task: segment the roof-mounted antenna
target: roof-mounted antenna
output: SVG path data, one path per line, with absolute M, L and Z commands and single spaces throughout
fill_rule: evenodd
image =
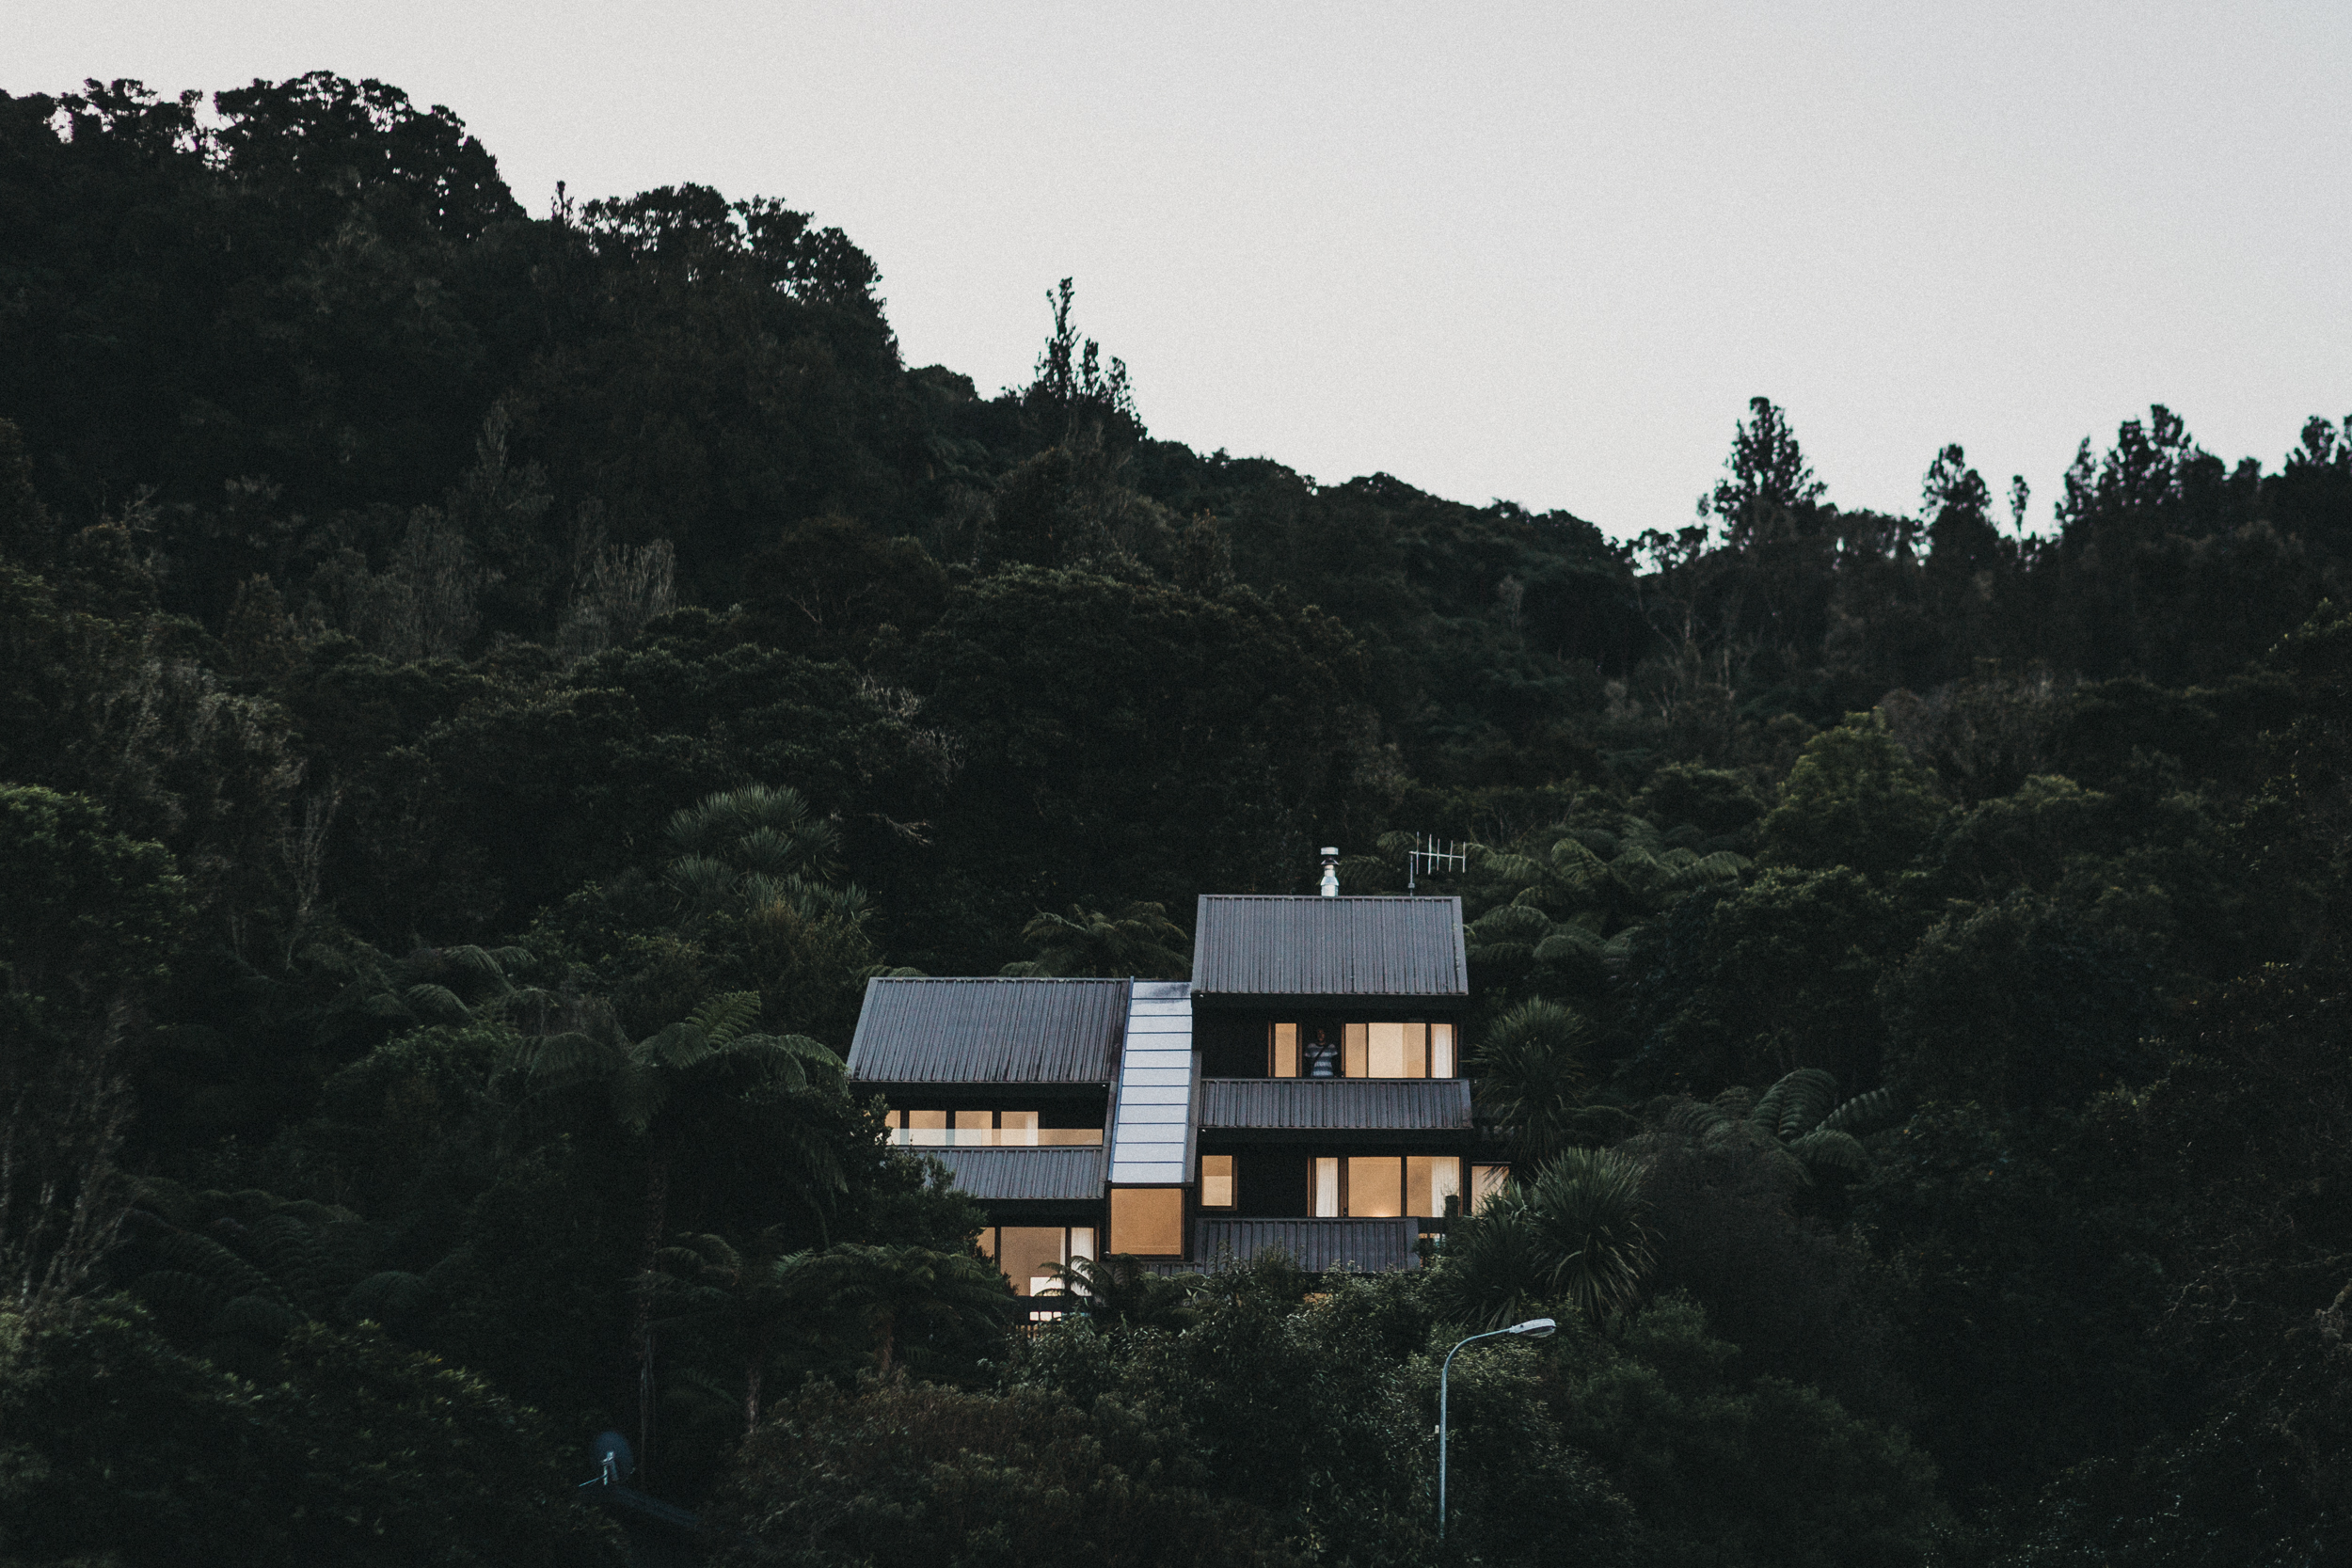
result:
M 1434 837 L 1415 834 L 1414 848 L 1407 853 L 1407 895 L 1417 891 L 1417 872 L 1424 868 L 1434 873 L 1446 872 L 1457 875 L 1465 873 L 1467 868 L 1467 854 L 1458 841 L 1441 841 Z M 1446 847 L 1438 848 L 1441 842 Z
M 1339 895 L 1338 865 L 1339 849 L 1335 847 L 1327 847 L 1322 849 L 1322 873 L 1320 892 L 1323 897 L 1335 897 Z

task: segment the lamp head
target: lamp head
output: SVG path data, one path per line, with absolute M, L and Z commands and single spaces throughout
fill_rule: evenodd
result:
M 1538 1318 L 1513 1324 L 1505 1331 L 1513 1336 L 1538 1338 L 1549 1337 L 1556 1332 L 1556 1321 L 1550 1318 Z

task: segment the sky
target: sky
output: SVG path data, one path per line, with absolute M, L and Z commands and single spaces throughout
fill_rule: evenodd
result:
M 2042 530 L 2075 445 L 2165 403 L 2211 451 L 2277 465 L 2308 417 L 2352 411 L 2352 2 L 2298 4 L 1052 4 L 379 0 L 366 7 L 275 0 L 0 0 L 0 88 L 56 92 L 93 76 L 204 91 L 319 69 L 388 81 L 466 119 L 526 207 L 689 182 L 786 199 L 867 250 L 909 364 L 946 363 L 990 391 L 1026 382 L 1049 325 L 1046 291 L 1074 276 L 1079 327 L 1129 365 L 1140 413 L 1155 436 L 1281 461 L 1327 483 L 1381 470 L 1446 498 L 1570 510 L 1620 537 L 1688 524 L 1754 395 L 1780 403 L 1835 502 L 1911 511 L 1935 451 L 1958 441 L 1997 493 L 2023 473 Z

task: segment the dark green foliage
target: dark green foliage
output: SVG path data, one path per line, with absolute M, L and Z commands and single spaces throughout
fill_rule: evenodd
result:
M 1010 1564 L 1032 1561 L 1041 1551 L 1121 1564 L 1274 1565 L 1297 1561 L 1276 1525 L 1255 1508 L 1209 1494 L 1200 1464 L 1144 1413 L 1107 1397 L 1085 1405 L 1041 1388 L 1016 1388 L 998 1395 L 899 1382 L 865 1386 L 854 1394 L 815 1386 L 754 1439 L 711 1522 L 719 1563 L 915 1567 L 938 1562 L 945 1548 L 958 1562 Z
M 8 890 L 0 910 L 0 1032 L 28 1039 L 86 1028 L 111 1001 L 151 990 L 162 981 L 189 913 L 184 886 L 164 847 L 114 832 L 104 811 L 88 799 L 34 786 L 0 784 L 0 884 Z
M 296 1329 L 285 1341 L 282 1381 L 251 1385 L 176 1350 L 150 1331 L 136 1310 L 100 1301 L 69 1319 L 37 1326 L 6 1318 L 0 1358 L 0 1547 L 13 1562 L 108 1560 L 135 1565 L 215 1561 L 263 1564 L 613 1564 L 623 1560 L 616 1534 L 582 1505 L 542 1425 L 472 1376 L 391 1344 L 373 1330 Z
M 640 1482 L 686 1504 L 736 1475 L 726 1549 L 744 1561 L 1108 1556 L 1431 1562 L 1433 1369 L 1460 1325 L 1546 1310 L 1568 1331 L 1455 1363 L 1455 1562 L 1916 1562 L 1957 1501 L 1956 1560 L 2294 1562 L 2340 1556 L 2346 1117 L 2352 427 L 2314 417 L 2279 467 L 2217 458 L 2162 407 L 2082 450 L 2044 536 L 1949 444 L 1899 512 L 1836 505 L 1780 407 L 1754 399 L 1698 525 L 1621 547 L 1572 515 L 1448 502 L 1379 473 L 1336 483 L 1151 437 L 1126 366 L 1079 331 L 1064 279 L 1032 383 L 988 398 L 952 369 L 902 364 L 868 256 L 807 213 L 690 183 L 525 214 L 457 117 L 383 84 L 320 74 L 167 101 L 128 81 L 0 104 L 0 1242 L 9 1559 L 594 1561 L 603 1547 L 559 1499 L 586 1432 L 650 1432 Z M 1276 1259 L 1183 1283 L 1120 1259 L 1082 1269 L 1091 1307 L 1032 1343 L 973 1240 L 987 1216 L 931 1164 L 894 1151 L 837 1069 L 874 973 L 1182 974 L 1198 893 L 1304 891 L 1331 842 L 1350 893 L 1400 893 L 1417 834 L 1467 843 L 1468 866 L 1417 883 L 1464 899 L 1475 1003 L 1460 1042 L 1520 1180 L 1406 1276 L 1310 1282 Z

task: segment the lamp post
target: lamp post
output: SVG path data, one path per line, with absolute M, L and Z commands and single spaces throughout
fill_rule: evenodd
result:
M 1446 1529 L 1447 1455 L 1448 1451 L 1447 1380 L 1453 1356 L 1468 1345 L 1484 1339 L 1504 1336 L 1535 1338 L 1549 1338 L 1556 1330 L 1556 1322 L 1549 1318 L 1537 1318 L 1511 1325 L 1507 1328 L 1471 1336 L 1459 1341 L 1450 1350 L 1441 1366 L 1440 1386 L 1439 1458 L 1438 1506 L 1438 1537 L 1442 1542 Z

